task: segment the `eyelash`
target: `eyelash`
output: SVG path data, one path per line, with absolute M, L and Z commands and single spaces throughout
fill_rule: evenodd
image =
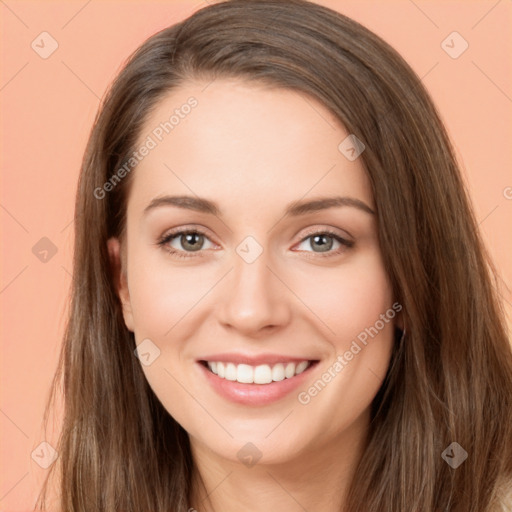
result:
M 167 234 L 162 237 L 158 240 L 157 245 L 162 247 L 167 252 L 173 256 L 180 258 L 189 258 L 197 255 L 190 251 L 181 251 L 172 249 L 171 250 L 167 244 L 176 238 L 182 235 L 193 234 L 198 234 L 208 238 L 206 233 L 199 229 L 195 228 L 196 229 L 180 229 Z M 299 244 L 317 235 L 327 235 L 333 238 L 343 246 L 335 251 L 330 251 L 324 254 L 320 253 L 313 253 L 317 256 L 307 256 L 310 257 L 321 257 L 319 258 L 331 257 L 339 254 L 348 248 L 352 248 L 354 246 L 354 242 L 343 238 L 336 233 L 328 229 L 311 232 L 300 241 Z M 205 251 L 199 250 L 197 256 L 202 257 L 204 252 Z M 307 252 L 314 252 L 312 251 L 304 251 Z

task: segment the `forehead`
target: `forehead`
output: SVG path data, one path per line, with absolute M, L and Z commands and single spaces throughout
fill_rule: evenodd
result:
M 340 151 L 339 146 L 349 134 L 331 112 L 315 99 L 288 89 L 270 88 L 257 83 L 218 79 L 212 82 L 187 82 L 164 97 L 149 115 L 140 134 L 138 148 L 151 139 L 151 149 L 135 168 L 129 203 L 141 210 L 156 196 L 164 194 L 191 194 L 213 198 L 220 203 L 247 210 L 275 208 L 309 195 L 350 195 L 374 205 L 369 182 L 361 158 L 351 161 Z

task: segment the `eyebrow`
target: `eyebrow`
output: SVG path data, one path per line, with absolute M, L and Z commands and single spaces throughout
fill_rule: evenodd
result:
M 294 201 L 287 206 L 285 210 L 285 215 L 295 217 L 335 207 L 353 207 L 369 214 L 375 215 L 375 211 L 364 202 L 356 198 L 344 196 L 335 196 L 333 197 L 322 197 L 309 200 L 300 200 Z M 165 206 L 173 206 L 222 217 L 222 213 L 220 207 L 213 201 L 203 198 L 183 195 L 179 196 L 166 196 L 155 197 L 144 210 L 144 215 L 157 208 Z

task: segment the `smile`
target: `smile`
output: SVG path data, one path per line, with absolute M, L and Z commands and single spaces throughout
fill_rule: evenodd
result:
M 267 364 L 257 364 L 251 365 L 244 363 L 198 360 L 196 366 L 211 389 L 222 398 L 234 403 L 250 406 L 264 406 L 280 400 L 291 394 L 297 388 L 305 385 L 306 379 L 311 378 L 310 374 L 318 364 L 320 360 L 310 360 L 284 361 Z

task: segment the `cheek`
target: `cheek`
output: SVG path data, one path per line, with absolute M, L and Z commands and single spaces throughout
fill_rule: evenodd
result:
M 301 297 L 306 305 L 323 323 L 325 336 L 332 341 L 336 349 L 340 349 L 365 329 L 373 325 L 392 305 L 392 297 L 391 286 L 378 252 L 368 252 L 342 265 L 328 269 L 320 267 L 310 269 L 297 283 L 296 294 Z
M 314 280 L 315 286 L 309 288 L 307 305 L 322 319 L 324 338 L 332 346 L 332 356 L 323 361 L 316 375 L 299 390 L 298 400 L 312 428 L 322 428 L 325 436 L 334 436 L 367 410 L 381 385 L 389 365 L 394 337 L 394 319 L 396 315 L 390 282 L 378 253 L 368 253 L 350 265 L 342 266 L 325 273 L 310 276 L 310 286 Z
M 130 292 L 130 297 L 135 325 L 136 334 L 163 340 L 185 316 L 200 307 L 201 300 L 213 287 L 217 279 L 212 270 L 190 266 L 173 266 L 165 261 L 165 257 L 149 258 L 139 264 L 134 263 L 131 271 L 129 284 Z

